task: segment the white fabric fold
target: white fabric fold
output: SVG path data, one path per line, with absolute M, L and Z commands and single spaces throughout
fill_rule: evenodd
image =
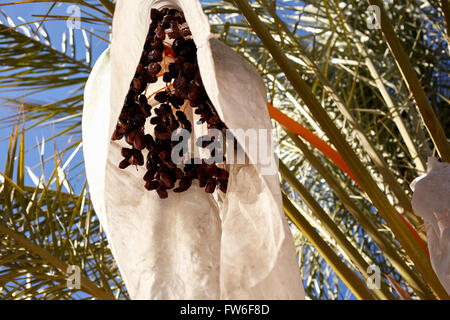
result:
M 440 162 L 435 157 L 429 157 L 427 164 L 427 173 L 417 178 L 410 184 L 413 191 L 412 205 L 415 213 L 423 218 L 425 224 L 432 267 L 446 290 L 450 295 L 450 163 Z

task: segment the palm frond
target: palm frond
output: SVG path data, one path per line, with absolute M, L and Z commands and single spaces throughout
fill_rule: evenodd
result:
M 126 298 L 127 294 L 101 228 L 87 196 L 85 183 L 79 195 L 62 191 L 65 179 L 60 163 L 55 156 L 55 167 L 46 184 L 39 183 L 36 187 L 23 186 L 25 150 L 23 144 L 24 139 L 17 141 L 16 129 L 9 151 L 9 157 L 12 161 L 8 163 L 5 172 L 0 172 L 3 178 L 0 188 L 0 205 L 2 216 L 0 224 L 0 289 L 0 298 L 5 299 L 27 299 L 31 297 L 42 299 L 103 299 Z M 77 266 L 81 269 L 80 289 L 68 287 L 68 266 Z M 18 143 L 18 154 L 14 151 Z M 49 188 L 53 181 L 54 188 Z M 13 162 L 16 157 L 18 163 Z M 16 167 L 17 174 L 13 173 Z

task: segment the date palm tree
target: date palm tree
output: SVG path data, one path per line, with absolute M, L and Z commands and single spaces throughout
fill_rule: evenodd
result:
M 250 62 L 260 73 L 266 83 L 275 134 L 279 143 L 277 151 L 284 206 L 296 242 L 299 264 L 307 297 L 313 299 L 447 299 L 448 295 L 431 268 L 426 246 L 424 222 L 412 212 L 409 183 L 426 169 L 426 157 L 434 155 L 450 163 L 450 149 L 447 137 L 450 133 L 449 83 L 450 14 L 447 0 L 352 1 L 324 0 L 291 1 L 261 0 L 204 0 L 202 4 L 214 31 L 223 41 Z M 115 4 L 109 0 L 79 0 L 49 1 L 41 0 L 5 3 L 0 6 L 25 8 L 41 3 L 29 21 L 0 11 L 0 97 L 2 101 L 2 132 L 8 131 L 4 145 L 5 168 L 0 171 L 0 299 L 128 299 L 127 293 L 90 200 L 81 155 L 81 118 L 83 103 L 83 88 L 93 64 L 94 46 L 107 47 Z M 299 130 L 299 124 L 334 148 L 343 157 L 351 175 L 341 170 L 334 160 L 322 153 Z M 75 19 L 70 9 L 65 15 L 54 14 L 54 10 L 60 3 L 80 13 L 78 36 L 69 28 L 60 39 L 50 38 L 46 26 L 57 23 L 64 28 Z M 30 145 L 35 128 L 44 128 L 53 134 Z M 378 269 L 380 275 L 378 288 L 366 285 Z M 82 280 L 75 284 L 70 281 L 78 269 Z M 276 110 L 281 111 L 285 118 L 275 115 Z M 49 101 L 41 103 L 43 94 Z

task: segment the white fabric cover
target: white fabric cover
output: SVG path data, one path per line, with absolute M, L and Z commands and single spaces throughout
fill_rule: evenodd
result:
M 427 173 L 415 179 L 411 184 L 413 191 L 412 205 L 415 213 L 423 218 L 425 223 L 428 243 L 432 267 L 446 290 L 450 295 L 450 200 L 450 163 L 440 162 L 435 157 L 429 157 L 427 164 Z
M 226 195 L 217 190 L 214 195 L 208 194 L 195 183 L 187 192 L 177 194 L 170 190 L 168 199 L 160 200 L 156 192 L 149 192 L 143 186 L 144 167 L 137 169 L 131 166 L 124 170 L 117 168 L 121 159 L 120 148 L 126 143 L 111 140 L 129 85 L 139 61 L 150 22 L 150 8 L 173 7 L 183 11 L 198 49 L 198 61 L 205 88 L 219 115 L 230 129 L 272 129 L 266 105 L 266 93 L 264 83 L 256 71 L 236 53 L 211 35 L 208 21 L 198 0 L 153 1 L 149 0 L 118 0 L 116 5 L 111 46 L 98 60 L 86 84 L 82 126 L 85 163 L 91 199 L 130 295 L 134 299 L 305 299 L 292 237 L 281 204 L 281 195 L 277 173 L 265 174 L 263 165 L 229 165 L 230 177 Z

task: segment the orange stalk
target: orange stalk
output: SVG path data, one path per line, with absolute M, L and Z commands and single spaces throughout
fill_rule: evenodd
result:
M 165 87 L 163 87 L 157 90 L 151 94 L 147 97 L 149 99 L 155 95 L 159 92 L 160 92 L 169 88 L 172 87 L 172 84 L 170 84 Z
M 360 184 L 339 153 L 324 141 L 318 137 L 312 132 L 273 106 L 269 103 L 267 103 L 270 117 L 286 128 L 290 131 L 308 141 L 312 146 L 320 151 L 351 178 L 361 189 L 363 189 Z M 401 219 L 417 241 L 423 250 L 429 255 L 428 249 L 416 231 L 400 213 L 396 210 Z
M 352 172 L 347 165 L 339 153 L 331 147 L 324 141 L 318 137 L 316 135 L 306 128 L 274 107 L 269 103 L 268 104 L 269 114 L 271 118 L 275 120 L 282 125 L 292 132 L 298 135 L 307 141 L 315 148 L 322 152 L 326 156 L 342 170 L 353 180 L 359 185 L 359 184 Z

